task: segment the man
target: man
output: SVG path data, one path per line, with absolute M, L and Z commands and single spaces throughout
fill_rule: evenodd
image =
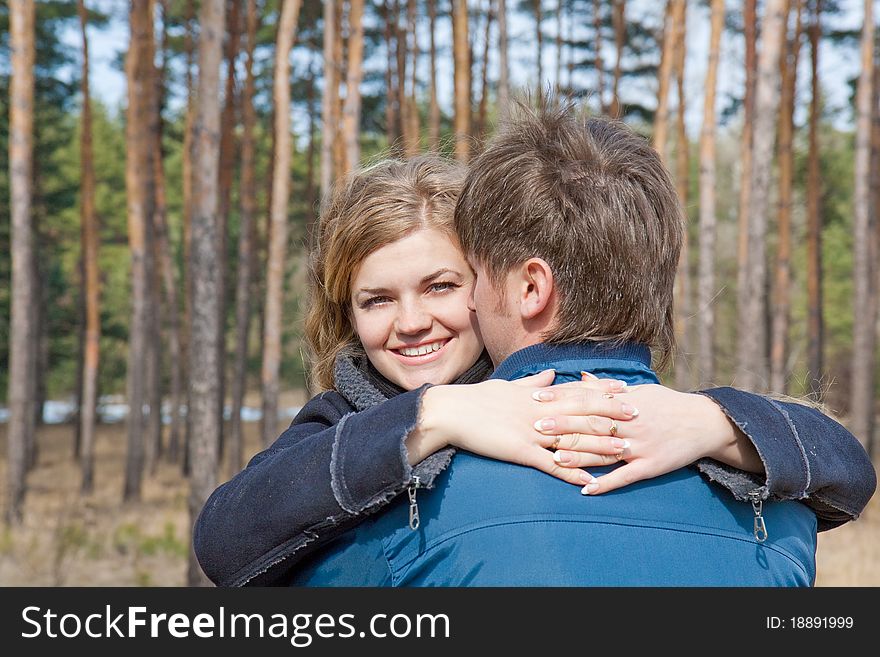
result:
M 683 217 L 672 182 L 649 143 L 622 124 L 581 115 L 547 102 L 540 112 L 524 110 L 475 159 L 456 209 L 456 229 L 477 275 L 472 301 L 497 378 L 515 379 L 553 367 L 559 383 L 578 379 L 582 370 L 640 385 L 659 381 L 651 367 L 651 349 L 664 361 L 672 347 L 673 285 L 683 233 Z M 494 586 L 811 586 L 815 578 L 816 515 L 796 501 L 764 501 L 766 489 L 744 482 L 739 501 L 691 467 L 624 486 L 614 480 L 630 463 L 591 470 L 598 478 L 580 496 L 566 484 L 543 473 L 461 452 L 430 490 L 411 489 L 410 496 L 364 522 L 299 567 L 292 585 Z M 407 506 L 420 512 L 420 525 L 415 532 L 401 522 Z M 431 417 L 421 417 L 419 430 L 430 431 Z M 766 422 L 786 423 L 776 411 Z M 638 458 L 638 453 L 624 453 L 624 461 Z M 724 388 L 711 393 L 723 398 Z

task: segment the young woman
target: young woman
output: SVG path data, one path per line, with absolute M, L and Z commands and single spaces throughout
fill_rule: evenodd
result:
M 703 470 L 742 499 L 746 490 L 784 498 L 801 498 L 816 511 L 821 530 L 857 517 L 870 495 L 863 495 L 869 482 L 851 480 L 843 465 L 861 457 L 859 444 L 843 427 L 823 415 L 790 414 L 792 439 L 797 440 L 798 422 L 828 434 L 829 454 L 803 454 L 810 476 L 804 489 L 794 483 L 793 466 L 772 461 L 781 450 L 761 450 L 762 441 L 779 441 L 779 431 L 765 431 L 752 406 L 736 404 L 749 392 L 726 393 L 723 409 L 705 395 L 680 393 L 656 385 L 628 391 L 613 381 L 588 380 L 552 386 L 553 371 L 512 382 L 485 379 L 493 371 L 468 302 L 474 277 L 452 229 L 453 211 L 464 173 L 459 166 L 429 155 L 402 162 L 388 159 L 342 180 L 323 210 L 310 268 L 306 337 L 314 353 L 313 376 L 324 392 L 310 400 L 279 439 L 209 498 L 194 528 L 195 552 L 207 576 L 219 586 L 285 585 L 299 561 L 402 493 L 410 493 L 410 514 L 400 522 L 418 526 L 417 488 L 430 486 L 458 449 L 536 468 L 578 486 L 597 485 L 588 468 L 626 459 L 631 441 L 640 441 L 640 454 L 651 464 L 645 476 L 660 475 L 705 457 Z M 431 417 L 431 432 L 420 431 L 420 420 Z

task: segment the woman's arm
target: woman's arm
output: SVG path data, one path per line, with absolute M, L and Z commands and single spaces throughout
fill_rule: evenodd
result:
M 201 566 L 212 582 L 221 586 L 283 584 L 297 562 L 392 500 L 419 477 L 419 485 L 429 487 L 450 461 L 453 451 L 447 445 L 463 446 L 484 455 L 536 467 L 572 483 L 583 485 L 582 471 L 559 467 L 546 447 L 554 442 L 531 426 L 544 414 L 543 404 L 531 395 L 554 378 L 552 371 L 515 382 L 493 381 L 470 385 L 424 386 L 358 412 L 340 395 L 330 391 L 311 400 L 270 448 L 256 455 L 240 473 L 214 491 L 205 504 L 194 527 L 194 547 Z M 625 403 L 602 395 L 612 382 L 595 382 L 587 397 L 592 402 L 573 411 L 578 414 L 604 414 L 622 420 L 631 415 L 624 411 Z M 613 455 L 621 451 L 610 436 L 595 436 L 588 445 L 592 452 Z
M 791 401 L 781 401 L 728 387 L 711 389 L 695 393 L 683 393 L 658 385 L 643 385 L 629 388 L 628 397 L 641 411 L 638 417 L 620 424 L 618 434 L 630 442 L 624 454 L 625 465 L 596 479 L 584 493 L 599 494 L 694 463 L 713 480 L 730 490 L 739 499 L 800 499 L 815 511 L 820 531 L 830 529 L 858 517 L 876 489 L 876 473 L 864 449 L 856 438 L 839 423 L 812 407 Z M 559 431 L 582 431 L 582 419 L 561 417 Z M 556 387 L 562 396 L 575 396 L 576 383 Z M 566 465 L 585 466 L 584 455 L 573 455 Z M 559 448 L 564 455 L 568 443 L 564 439 Z

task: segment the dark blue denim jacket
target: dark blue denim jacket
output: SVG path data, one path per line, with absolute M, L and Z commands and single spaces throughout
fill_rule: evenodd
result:
M 447 447 L 413 468 L 407 462 L 404 440 L 415 425 L 423 387 L 388 400 L 366 380 L 348 356 L 338 360 L 335 375 L 339 391 L 321 393 L 306 404 L 289 427 L 270 447 L 253 457 L 245 469 L 213 491 L 194 526 L 194 551 L 205 573 L 217 586 L 286 585 L 297 564 L 307 555 L 360 522 L 401 493 L 419 476 L 422 485 L 429 487 L 451 459 L 454 450 Z M 765 465 L 765 480 L 704 460 L 698 463 L 705 474 L 730 489 L 737 499 L 745 500 L 756 489 L 761 498 L 800 499 L 816 513 L 820 532 L 857 518 L 875 491 L 876 474 L 861 444 L 840 424 L 812 408 L 789 402 L 780 402 L 728 387 L 701 391 L 712 398 L 754 443 Z M 516 365 L 519 352 L 507 360 Z
M 696 468 L 687 467 L 598 496 L 583 497 L 576 488 L 532 468 L 489 459 L 461 451 L 436 481 L 435 488 L 393 503 L 300 564 L 290 584 L 298 586 L 811 586 L 815 578 L 816 516 L 798 501 L 768 501 L 759 507 L 737 499 L 699 474 Z M 583 370 L 635 384 L 657 383 L 647 347 L 632 344 L 610 348 L 586 344 L 557 346 L 538 345 L 518 352 L 499 366 L 492 378 L 516 379 L 551 367 L 557 371 L 556 382 L 575 381 Z M 420 509 L 421 524 L 413 531 L 406 524 L 413 503 Z M 756 532 L 756 518 L 766 521 L 767 532 Z M 618 465 L 592 469 L 602 474 Z

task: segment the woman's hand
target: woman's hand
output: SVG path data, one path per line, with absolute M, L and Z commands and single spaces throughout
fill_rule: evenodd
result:
M 602 476 L 594 478 L 583 489 L 583 494 L 596 494 L 610 491 L 638 481 L 655 477 L 685 466 L 703 457 L 709 457 L 750 472 L 763 472 L 763 464 L 750 440 L 728 419 L 718 405 L 705 395 L 678 392 L 660 385 L 651 384 L 627 387 L 626 401 L 640 409 L 636 417 L 617 422 L 614 434 L 627 442 L 621 458 L 625 464 Z M 564 413 L 556 419 L 556 431 L 567 434 L 576 432 L 586 441 L 591 433 L 582 418 L 572 417 L 569 412 L 581 406 L 583 396 L 589 389 L 587 381 L 559 385 L 546 389 Z M 595 456 L 571 450 L 564 436 L 556 453 L 561 466 L 575 468 L 595 466 Z
M 549 370 L 517 381 L 491 380 L 469 385 L 443 385 L 431 387 L 424 393 L 418 425 L 407 440 L 410 463 L 415 463 L 448 444 L 491 458 L 536 468 L 570 483 L 583 486 L 593 479 L 580 466 L 616 462 L 623 449 L 624 442 L 608 433 L 613 421 L 626 421 L 638 413 L 625 399 L 625 394 L 618 399 L 610 390 L 624 390 L 625 385 L 617 381 L 596 379 L 580 384 L 575 402 L 572 397 L 559 402 L 539 399 L 546 390 L 554 390 L 560 386 L 547 387 L 553 382 L 554 372 Z M 551 429 L 547 420 L 579 420 L 578 426 L 588 430 L 586 435 L 564 435 Z M 579 453 L 579 466 L 563 465 L 554 460 L 553 450 L 556 446 Z

